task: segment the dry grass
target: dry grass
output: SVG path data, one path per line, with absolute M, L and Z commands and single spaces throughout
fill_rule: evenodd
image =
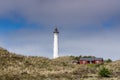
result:
M 74 59 L 73 57 L 65 56 L 67 57 L 62 57 L 55 59 L 50 59 L 42 57 L 29 57 L 18 55 L 11 53 L 10 53 L 6 50 L 2 48 L 0 48 L 0 80 L 118 80 L 120 79 L 119 74 L 120 76 L 120 61 L 116 61 L 111 63 L 107 63 L 103 65 L 97 66 L 99 65 L 78 65 L 72 64 L 72 62 Z M 99 69 L 101 66 L 105 66 L 111 70 L 113 74 L 108 78 L 103 78 L 98 76 L 98 73 Z

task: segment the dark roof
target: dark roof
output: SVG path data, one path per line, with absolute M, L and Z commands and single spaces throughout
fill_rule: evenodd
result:
M 103 58 L 80 58 L 80 60 L 89 61 L 99 60 L 103 60 Z
M 95 58 L 95 60 L 103 60 L 103 58 Z
M 57 28 L 55 28 L 53 33 L 59 33 L 59 32 Z

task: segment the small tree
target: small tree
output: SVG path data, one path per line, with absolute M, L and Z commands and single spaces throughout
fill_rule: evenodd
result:
M 69 56 L 71 57 L 75 60 L 79 61 L 82 56 L 82 55 L 78 56 Z
M 112 60 L 111 59 L 107 59 L 107 60 L 104 61 L 108 63 L 112 62 Z
M 107 68 L 103 67 L 102 67 L 99 72 L 99 75 L 102 77 L 109 77 L 111 73 Z

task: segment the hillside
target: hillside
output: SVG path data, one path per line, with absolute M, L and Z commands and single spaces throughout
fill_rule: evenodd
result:
M 58 59 L 50 59 L 43 57 L 32 56 L 26 57 L 28 56 L 17 55 L 13 53 L 11 53 L 6 50 L 2 48 L 0 48 L 0 80 L 118 80 L 120 79 L 119 74 L 120 76 L 120 61 L 116 61 L 111 63 L 106 63 L 103 65 L 84 65 L 72 64 L 72 62 L 74 59 L 74 58 L 69 56 L 57 58 Z M 103 78 L 99 76 L 98 75 L 99 68 L 101 67 L 104 66 L 108 68 L 112 73 L 109 78 Z

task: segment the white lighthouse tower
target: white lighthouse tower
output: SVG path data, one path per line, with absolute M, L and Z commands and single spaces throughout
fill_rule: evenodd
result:
M 53 58 L 58 58 L 59 57 L 58 53 L 59 55 L 59 47 L 58 49 L 59 45 L 59 32 L 57 28 L 55 28 L 53 34 L 54 32 L 54 41 L 53 54 Z

